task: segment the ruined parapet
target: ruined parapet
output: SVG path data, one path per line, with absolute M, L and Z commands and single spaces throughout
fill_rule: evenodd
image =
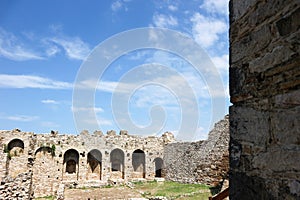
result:
M 194 142 L 174 142 L 166 145 L 164 152 L 164 158 L 166 175 L 166 179 L 186 183 L 201 183 L 210 185 L 215 186 L 220 182 L 227 176 L 228 168 L 228 158 L 229 128 L 229 120 L 227 115 L 224 119 L 216 123 L 214 127 L 210 132 L 207 140 Z
M 126 130 L 120 130 L 119 136 L 120 135 L 128 135 L 128 131 Z
M 174 137 L 173 133 L 169 132 L 164 132 L 162 135 L 162 137 L 166 145 L 167 144 L 175 141 L 175 137 Z
M 103 136 L 103 132 L 99 130 L 97 130 L 92 133 L 96 136 Z
M 229 117 L 227 114 L 224 119 L 221 120 L 215 124 L 213 129 L 209 132 L 207 140 L 203 143 L 203 147 L 202 151 L 204 152 L 199 160 L 201 160 L 197 166 L 196 176 L 197 182 L 204 183 L 209 185 L 216 186 L 222 183 L 226 179 L 228 179 L 229 163 L 229 150 L 228 152 L 229 144 Z
M 106 135 L 109 136 L 116 136 L 116 131 L 112 130 L 108 130 L 110 131 L 107 131 Z

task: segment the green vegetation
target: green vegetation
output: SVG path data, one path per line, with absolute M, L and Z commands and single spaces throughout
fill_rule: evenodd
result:
M 12 158 L 12 154 L 11 156 L 10 152 L 7 153 L 7 158 L 10 160 Z
M 55 200 L 55 196 L 46 196 L 44 197 L 40 197 L 34 199 L 38 200 Z
M 5 153 L 9 153 L 8 147 L 5 143 L 4 146 L 3 152 Z
M 136 182 L 134 183 L 135 187 L 135 189 L 142 191 L 144 197 L 157 196 L 163 196 L 168 197 L 174 199 L 208 199 L 208 198 L 211 194 L 210 195 L 209 187 L 205 185 L 195 184 L 186 184 L 168 181 L 162 182 L 158 182 L 155 181 L 151 182 Z
M 56 146 L 53 144 L 51 147 L 51 154 L 53 158 L 55 155 Z
M 7 158 L 10 160 L 12 157 L 12 155 L 11 155 L 7 145 L 5 143 L 4 145 L 3 152 L 6 153 L 7 153 Z

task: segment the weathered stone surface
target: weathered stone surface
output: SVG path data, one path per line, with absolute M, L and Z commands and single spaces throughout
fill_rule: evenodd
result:
M 12 131 L 0 131 L 0 158 L 0 177 L 5 179 L 5 182 L 16 183 L 21 182 L 30 183 L 26 190 L 27 192 L 34 191 L 34 196 L 38 197 L 50 195 L 56 195 L 61 184 L 74 187 L 98 186 L 108 184 L 110 181 L 114 183 L 121 183 L 136 179 L 141 179 L 154 180 L 156 174 L 160 176 L 163 174 L 157 174 L 157 166 L 164 167 L 155 163 L 163 159 L 163 150 L 165 145 L 174 140 L 173 134 L 169 132 L 160 137 L 144 137 L 129 135 L 128 132 L 123 130 L 120 135 L 116 135 L 116 131 L 109 131 L 107 135 L 103 135 L 100 131 L 90 135 L 87 131 L 82 131 L 80 135 L 60 135 L 51 133 L 49 134 L 35 134 L 26 132 Z M 20 174 L 31 172 L 29 179 L 18 178 Z M 5 187 L 4 192 L 10 190 L 19 192 L 20 188 L 16 188 L 11 184 L 13 187 Z M 20 195 L 15 192 L 6 195 Z
M 100 130 L 93 134 L 83 131 L 78 135 L 47 134 L 36 134 L 28 132 L 0 131 L 0 157 L 1 175 L 3 187 L 0 187 L 0 193 L 9 198 L 24 196 L 22 191 L 32 196 L 37 197 L 56 195 L 57 199 L 64 199 L 64 187 L 91 187 L 109 184 L 123 184 L 129 181 L 162 180 L 166 179 L 188 183 L 202 183 L 215 185 L 227 177 L 228 167 L 228 155 L 229 127 L 228 115 L 215 125 L 214 129 L 208 134 L 208 140 L 195 142 L 176 143 L 172 132 L 166 132 L 160 137 L 151 136 L 147 137 L 134 136 L 123 130 L 117 135 L 115 131 L 110 131 L 104 136 Z
M 236 0 L 230 0 L 230 20 L 231 24 L 230 33 L 230 92 L 232 105 L 230 111 L 230 199 L 300 199 L 299 187 L 300 173 L 300 121 L 300 92 L 300 47 L 299 43 L 300 35 L 300 4 L 299 0 L 276 1 L 266 1 L 256 0 L 244 2 Z
M 210 185 L 215 186 L 226 178 L 229 167 L 229 154 L 228 150 L 229 136 L 229 121 L 227 115 L 226 118 L 215 124 L 214 128 L 210 132 L 208 136 L 208 140 L 195 142 L 179 142 L 171 143 L 166 146 L 164 150 L 164 158 L 166 178 L 170 180 L 186 183 L 201 183 Z
M 32 174 L 31 172 L 27 172 L 25 173 L 21 173 L 17 176 L 14 178 L 13 178 L 9 176 L 6 177 L 1 181 L 0 194 L 1 199 L 32 199 L 33 195 L 33 193 L 30 187 L 31 187 L 31 178 Z

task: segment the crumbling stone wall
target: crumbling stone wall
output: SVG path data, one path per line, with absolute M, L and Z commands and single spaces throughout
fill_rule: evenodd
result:
M 115 131 L 109 131 L 105 136 L 101 131 L 97 131 L 91 134 L 84 130 L 80 135 L 61 135 L 53 131 L 49 134 L 36 134 L 29 132 L 22 132 L 18 130 L 0 131 L 1 140 L 0 147 L 1 152 L 0 156 L 4 158 L 0 160 L 0 166 L 2 183 L 1 191 L 6 192 L 9 187 L 19 184 L 17 177 L 30 173 L 30 187 L 24 185 L 20 184 L 18 190 L 24 187 L 23 191 L 31 188 L 29 193 L 34 192 L 34 196 L 38 197 L 57 194 L 57 191 L 61 185 L 82 187 L 85 186 L 97 186 L 104 185 L 108 183 L 117 183 L 126 181 L 135 180 L 142 178 L 152 180 L 157 176 L 157 167 L 160 163 L 163 157 L 163 150 L 165 145 L 175 139 L 172 133 L 166 132 L 160 137 L 148 136 L 150 137 L 143 137 L 128 135 L 127 131 L 121 131 L 118 136 Z M 14 194 L 10 193 L 6 193 L 11 199 Z M 113 157 L 114 152 L 120 152 Z
M 300 194 L 300 93 L 300 44 L 300 5 L 299 0 L 283 0 L 266 1 L 256 0 L 246 1 L 230 0 L 230 95 L 233 106 L 230 107 L 230 199 L 300 199 Z
M 25 173 L 21 173 L 15 177 L 7 176 L 1 181 L 0 190 L 0 199 L 32 199 L 33 195 L 31 187 L 32 174 L 31 172 L 27 172 Z
M 0 147 L 1 152 L 0 154 L 4 159 L 0 161 L 0 166 L 3 166 L 0 176 L 5 180 L 1 182 L 0 193 L 6 195 L 10 198 L 15 198 L 15 190 L 27 191 L 32 196 L 37 197 L 41 197 L 49 195 L 56 195 L 63 196 L 63 187 L 85 187 L 105 185 L 109 183 L 123 183 L 127 181 L 146 179 L 147 180 L 154 180 L 155 177 L 165 177 L 166 179 L 189 183 L 202 183 L 214 185 L 220 182 L 226 176 L 228 167 L 228 142 L 229 138 L 228 129 L 228 115 L 227 117 L 216 124 L 213 130 L 209 133 L 208 140 L 195 142 L 174 143 L 174 137 L 172 133 L 166 132 L 160 137 L 151 136 L 143 137 L 128 135 L 127 131 L 121 131 L 118 136 L 115 131 L 108 131 L 105 136 L 100 130 L 90 134 L 85 130 L 79 135 L 62 135 L 53 131 L 49 134 L 36 134 L 29 132 L 22 132 L 18 130 L 6 131 L 0 131 L 1 140 Z M 15 187 L 13 193 L 10 187 Z M 19 180 L 24 180 L 21 185 Z
M 224 119 L 215 124 L 214 128 L 209 132 L 207 140 L 195 142 L 174 142 L 169 144 L 165 147 L 164 154 L 164 168 L 167 179 L 180 182 L 187 183 L 201 183 L 216 186 L 227 177 L 227 173 L 229 168 L 228 148 L 229 142 L 229 124 L 228 115 Z

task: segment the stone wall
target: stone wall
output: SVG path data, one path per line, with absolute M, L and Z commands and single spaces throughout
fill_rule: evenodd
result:
M 300 5 L 299 0 L 278 0 L 270 1 L 252 0 L 246 1 L 230 0 L 230 95 L 233 106 L 230 107 L 230 199 L 300 199 L 300 194 L 300 93 L 300 19 Z
M 228 143 L 229 139 L 228 126 L 228 115 L 216 124 L 213 130 L 209 133 L 208 140 L 195 142 L 175 142 L 173 134 L 168 132 L 164 133 L 161 137 L 142 137 L 130 135 L 125 131 L 121 131 L 118 136 L 115 131 L 108 131 L 105 136 L 100 130 L 90 134 L 85 130 L 79 135 L 62 135 L 53 131 L 49 134 L 36 134 L 29 132 L 22 132 L 18 130 L 6 131 L 0 131 L 1 140 L 0 147 L 2 159 L 0 161 L 2 179 L 0 193 L 12 198 L 23 193 L 14 193 L 21 190 L 35 197 L 41 197 L 49 195 L 63 195 L 63 187 L 86 187 L 122 183 L 137 180 L 153 180 L 157 177 L 163 177 L 170 180 L 188 183 L 202 183 L 216 185 L 226 177 L 228 169 Z M 24 180 L 21 185 L 19 180 Z
M 25 173 L 21 173 L 14 178 L 10 176 L 6 176 L 1 182 L 0 189 L 0 199 L 32 199 L 33 195 L 31 187 L 32 174 L 31 172 L 27 172 Z
M 150 137 L 142 137 L 130 135 L 125 131 L 121 131 L 118 136 L 115 131 L 109 131 L 105 136 L 101 131 L 97 131 L 91 134 L 84 130 L 80 135 L 62 135 L 53 131 L 49 134 L 36 134 L 29 132 L 22 132 L 18 130 L 0 131 L 1 140 L 0 147 L 0 155 L 2 159 L 0 161 L 0 175 L 3 185 L 0 190 L 4 194 L 10 186 L 19 185 L 20 176 L 30 173 L 30 192 L 34 192 L 34 196 L 38 197 L 50 195 L 55 195 L 60 185 L 83 187 L 84 186 L 97 186 L 104 185 L 108 183 L 117 183 L 134 180 L 145 179 L 152 180 L 157 176 L 161 176 L 161 174 L 157 174 L 157 166 L 160 166 L 160 161 L 163 157 L 163 150 L 165 145 L 173 141 L 174 137 L 171 133 L 167 132 L 160 137 L 148 136 Z M 11 196 L 16 194 L 6 194 Z M 28 188 L 22 190 L 28 191 Z
M 215 124 L 214 128 L 209 132 L 208 139 L 204 141 L 192 142 L 176 142 L 168 144 L 165 148 L 164 157 L 164 167 L 167 179 L 180 182 L 187 183 L 201 183 L 216 186 L 226 178 L 229 167 L 228 149 L 229 141 L 229 124 L 228 115 L 224 119 Z

